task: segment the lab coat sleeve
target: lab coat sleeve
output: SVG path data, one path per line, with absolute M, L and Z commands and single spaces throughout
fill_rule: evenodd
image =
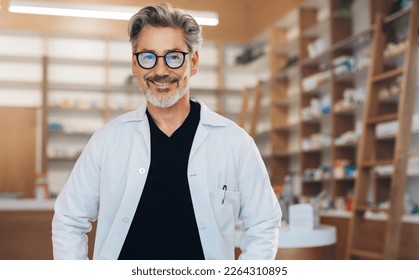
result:
M 277 199 L 273 191 L 268 173 L 260 154 L 252 138 L 250 138 L 242 150 L 242 157 L 240 161 L 239 182 L 241 204 L 240 213 L 240 218 L 242 221 L 242 235 L 240 245 L 242 253 L 238 259 L 274 259 L 278 248 L 278 237 L 281 218 L 282 213 Z
M 88 245 L 88 238 L 86 234 L 91 230 L 93 221 L 97 218 L 99 203 L 100 162 L 97 143 L 94 135 L 89 141 L 76 163 L 68 179 L 58 197 L 56 201 L 54 209 L 55 211 L 52 223 L 52 233 L 53 253 L 54 259 L 87 259 Z

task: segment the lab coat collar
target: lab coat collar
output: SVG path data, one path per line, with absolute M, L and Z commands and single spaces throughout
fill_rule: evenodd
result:
M 193 101 L 198 102 L 201 106 L 201 122 L 203 125 L 214 126 L 228 126 L 227 122 L 225 118 L 209 109 L 205 104 L 197 100 L 193 100 Z M 143 105 L 136 110 L 128 113 L 122 116 L 121 117 L 121 122 L 131 122 L 135 121 L 142 122 L 145 118 L 146 120 L 146 105 Z

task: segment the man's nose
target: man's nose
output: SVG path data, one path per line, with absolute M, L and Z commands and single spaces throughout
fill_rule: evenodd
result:
M 157 62 L 153 70 L 154 70 L 155 73 L 160 76 L 164 76 L 164 75 L 168 74 L 168 66 L 166 65 L 164 57 L 157 57 Z

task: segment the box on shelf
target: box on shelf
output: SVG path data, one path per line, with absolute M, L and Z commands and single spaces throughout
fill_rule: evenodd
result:
M 301 203 L 299 204 L 290 205 L 289 208 L 289 224 L 290 230 L 295 231 L 310 231 L 314 229 L 314 210 L 312 205 L 307 203 Z

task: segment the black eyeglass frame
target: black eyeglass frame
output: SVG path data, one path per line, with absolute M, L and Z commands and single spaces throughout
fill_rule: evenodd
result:
M 154 68 L 157 64 L 158 63 L 158 59 L 161 57 L 163 58 L 165 63 L 168 68 L 173 69 L 177 69 L 181 68 L 184 64 L 186 57 L 186 55 L 190 53 L 190 52 L 177 51 L 173 50 L 175 51 L 169 51 L 165 54 L 160 56 L 150 51 L 146 51 L 133 53 L 134 56 L 135 54 L 136 60 L 137 62 L 140 67 L 147 70 Z M 139 55 L 143 53 L 149 53 L 153 54 L 156 58 L 154 65 L 150 67 L 145 67 L 140 64 L 139 59 Z M 183 56 L 183 60 L 180 66 L 176 67 L 171 67 L 168 63 L 166 57 L 168 55 L 173 53 L 181 53 Z

